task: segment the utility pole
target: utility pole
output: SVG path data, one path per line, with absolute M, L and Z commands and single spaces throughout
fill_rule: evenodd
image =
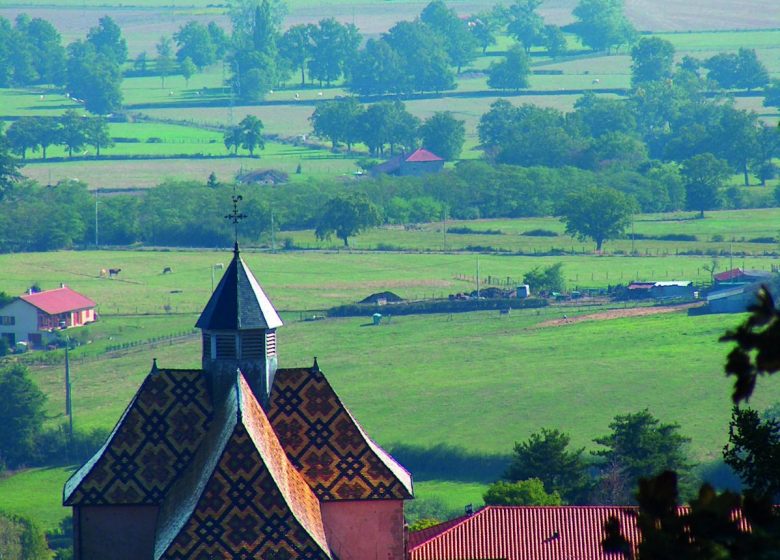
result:
M 480 270 L 479 255 L 477 255 L 476 260 L 476 269 L 477 299 L 481 298 L 480 297 Z
M 73 425 L 72 402 L 72 395 L 69 360 L 69 347 L 70 343 L 69 336 L 65 335 L 66 344 L 65 349 L 65 413 L 69 419 L 69 433 L 71 440 L 73 436 Z
M 271 237 L 272 249 L 272 253 L 276 253 L 275 236 L 275 232 L 274 215 L 273 208 L 271 208 L 270 216 L 271 228 Z
M 442 210 L 443 232 L 443 250 L 446 251 L 447 249 L 447 209 L 445 204 Z
M 99 189 L 96 189 L 95 192 L 95 246 L 97 249 L 99 242 L 99 230 L 98 207 L 98 195 Z

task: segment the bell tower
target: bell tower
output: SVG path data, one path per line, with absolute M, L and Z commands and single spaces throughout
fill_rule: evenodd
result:
M 232 260 L 203 311 L 195 326 L 202 330 L 202 368 L 215 379 L 227 375 L 229 380 L 234 378 L 237 369 L 241 370 L 259 402 L 266 408 L 277 367 L 276 329 L 283 324 L 272 304 L 251 271 L 241 257 L 236 240 Z M 234 212 L 226 217 L 236 223 L 245 216 L 237 212 L 237 204 L 241 199 L 241 195 L 233 197 Z

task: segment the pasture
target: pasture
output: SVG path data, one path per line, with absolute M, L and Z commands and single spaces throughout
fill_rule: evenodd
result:
M 375 290 L 390 289 L 406 296 L 469 286 L 452 278 L 452 270 L 473 271 L 473 255 L 326 254 L 244 254 L 283 316 L 286 325 L 278 331 L 282 367 L 308 365 L 315 355 L 331 382 L 370 434 L 386 447 L 401 442 L 425 448 L 440 443 L 466 447 L 472 452 L 509 453 L 514 442 L 543 427 L 557 427 L 571 434 L 574 444 L 592 449 L 592 438 L 606 433 L 612 416 L 648 407 L 659 419 L 681 424 L 681 432 L 693 438 L 690 457 L 704 467 L 718 460 L 727 431 L 731 382 L 721 373 L 728 346 L 717 342 L 718 336 L 744 319 L 739 315 L 688 316 L 683 312 L 608 320 L 559 321 L 565 312 L 570 318 L 593 313 L 595 308 L 559 307 L 511 312 L 509 316 L 491 312 L 446 315 L 398 316 L 375 328 L 366 317 L 301 322 L 309 314 L 295 311 L 357 299 Z M 106 354 L 106 345 L 157 338 L 190 330 L 210 292 L 210 265 L 230 258 L 227 252 L 99 252 L 6 255 L 0 257 L 0 287 L 15 294 L 34 278 L 45 288 L 62 279 L 100 302 L 101 322 L 87 328 L 94 342 L 73 351 L 74 422 L 78 429 L 111 428 L 157 357 L 160 367 L 198 367 L 201 343 L 197 337 L 143 343 Z M 29 514 L 48 526 L 63 514 L 57 503 L 60 488 L 68 474 L 63 468 L 24 473 L 0 482 L 0 500 L 8 509 Z M 532 258 L 483 256 L 482 270 L 516 274 L 523 268 L 563 260 L 566 271 L 616 271 L 624 262 L 683 263 L 683 258 Z M 476 482 L 423 481 L 417 486 L 419 498 L 440 497 L 454 510 L 478 499 L 485 486 Z M 47 412 L 50 424 L 63 422 L 62 364 L 32 366 L 33 377 L 49 397 Z M 760 409 L 780 399 L 777 385 L 761 381 L 752 405 Z M 90 274 L 102 262 L 123 267 L 116 280 L 96 279 Z M 161 275 L 162 264 L 172 267 L 174 273 Z

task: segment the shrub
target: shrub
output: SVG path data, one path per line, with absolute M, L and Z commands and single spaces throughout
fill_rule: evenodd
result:
M 148 139 L 147 137 L 146 143 L 155 144 L 163 143 L 163 142 L 162 138 L 158 137 L 149 137 Z
M 777 242 L 777 239 L 774 237 L 763 236 L 765 237 L 759 237 L 748 239 L 748 242 L 755 243 L 763 243 L 772 244 Z
M 456 234 L 472 234 L 495 235 L 504 235 L 503 231 L 490 229 L 484 230 L 475 230 L 468 227 L 464 226 L 462 227 L 453 227 L 447 229 L 447 233 Z
M 550 230 L 542 229 L 533 229 L 524 232 L 520 235 L 526 236 L 539 237 L 556 237 L 560 235 L 558 233 Z

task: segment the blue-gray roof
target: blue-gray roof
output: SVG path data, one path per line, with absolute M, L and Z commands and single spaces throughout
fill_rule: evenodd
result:
M 279 327 L 283 324 L 272 304 L 248 267 L 236 250 L 232 261 L 228 267 L 197 322 L 196 327 L 205 330 L 228 330 L 271 329 Z

